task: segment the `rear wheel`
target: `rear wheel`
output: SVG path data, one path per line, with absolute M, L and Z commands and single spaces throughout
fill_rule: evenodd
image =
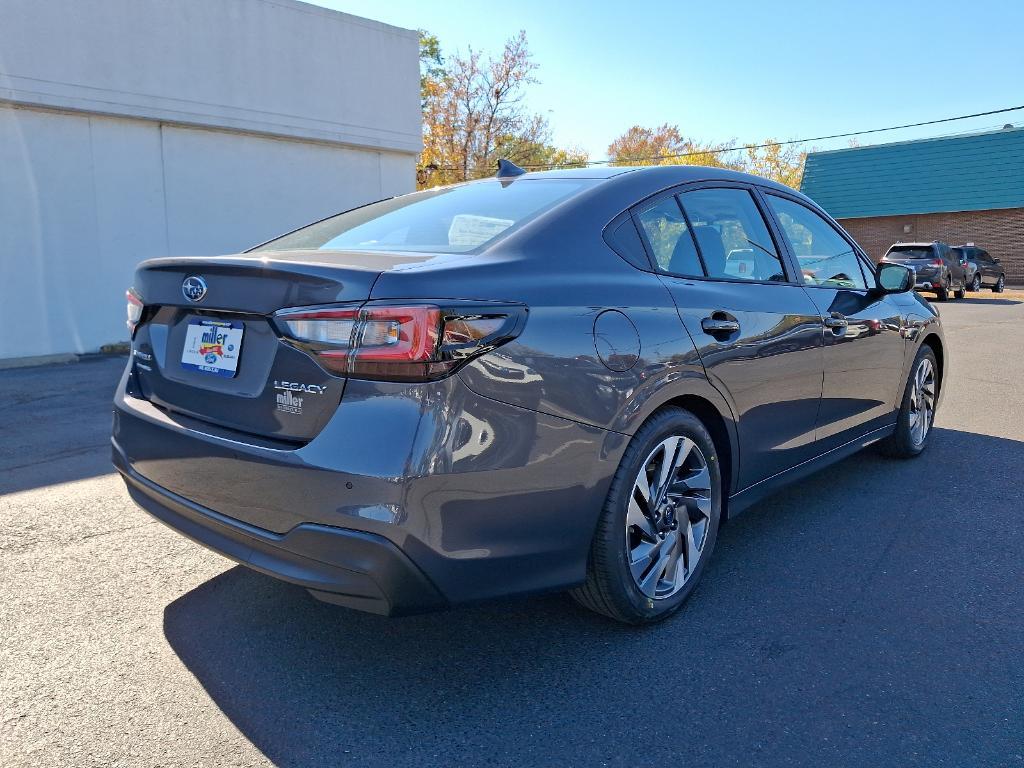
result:
M 627 624 L 642 624 L 661 620 L 677 610 L 692 593 L 715 546 L 721 510 L 721 481 L 718 459 L 713 441 L 702 423 L 685 409 L 670 407 L 657 412 L 634 436 L 616 472 L 591 545 L 586 582 L 570 594 L 585 607 Z
M 901 406 L 897 415 L 897 424 L 895 433 L 882 444 L 883 451 L 892 456 L 899 458 L 911 458 L 920 454 L 926 446 L 933 425 L 938 388 L 938 368 L 934 352 L 929 345 L 923 345 L 916 356 L 906 386 Z
M 937 301 L 944 302 L 948 299 L 951 287 L 949 278 L 947 278 L 943 283 L 941 288 L 937 289 L 936 294 Z
M 971 283 L 970 290 L 974 292 L 980 291 L 982 284 L 982 279 L 980 273 L 976 272 L 973 278 Z
M 959 289 L 957 289 L 954 293 L 955 298 L 959 300 L 965 298 L 966 294 L 966 283 L 963 283 Z
M 1000 275 L 996 284 L 993 286 L 992 291 L 995 293 L 1002 293 L 1005 288 L 1005 275 Z

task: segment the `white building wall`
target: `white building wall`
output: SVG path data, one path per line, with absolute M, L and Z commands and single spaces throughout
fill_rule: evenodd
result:
M 161 255 L 204 255 L 237 251 L 328 214 L 413 189 L 419 140 L 418 51 L 416 33 L 286 0 L 106 0 L 97 3 L 80 0 L 0 0 L 0 199 L 0 329 L 0 359 L 89 352 L 126 338 L 123 294 L 138 260 Z

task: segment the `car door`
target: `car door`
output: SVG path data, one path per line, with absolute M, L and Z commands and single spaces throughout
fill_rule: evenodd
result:
M 817 421 L 816 437 L 820 451 L 830 450 L 893 422 L 898 398 L 901 392 L 906 342 L 902 330 L 902 312 L 891 298 L 875 290 L 874 268 L 853 242 L 823 215 L 800 200 L 775 191 L 762 190 L 762 196 L 779 229 L 793 265 L 802 273 L 806 292 L 823 317 L 824 369 L 822 398 Z
M 983 285 L 994 285 L 998 278 L 997 267 L 991 256 L 985 251 L 979 251 L 977 256 L 978 260 L 979 268 L 982 272 L 982 281 Z
M 655 267 L 673 296 L 681 319 L 694 342 L 711 383 L 728 399 L 736 415 L 740 454 L 736 488 L 742 489 L 813 457 L 815 428 L 822 383 L 822 318 L 793 274 L 788 274 L 752 189 L 744 185 L 698 184 L 674 190 L 644 204 L 634 213 Z

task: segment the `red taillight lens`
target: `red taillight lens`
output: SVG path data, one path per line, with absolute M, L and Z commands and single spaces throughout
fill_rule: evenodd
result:
M 940 259 L 936 258 L 931 262 L 933 266 L 939 266 L 939 267 L 943 266 L 943 261 Z
M 452 372 L 464 361 L 493 348 L 517 335 L 525 319 L 525 308 L 517 306 L 493 307 L 468 303 L 444 308 L 435 304 L 396 305 L 368 304 L 360 308 L 329 308 L 280 312 L 275 318 L 278 328 L 289 341 L 315 355 L 323 367 L 336 374 L 376 380 L 423 381 L 440 378 Z
M 130 338 L 134 336 L 135 330 L 143 314 L 144 306 L 140 297 L 135 294 L 133 290 L 129 289 L 125 295 L 127 303 L 127 326 L 130 334 Z

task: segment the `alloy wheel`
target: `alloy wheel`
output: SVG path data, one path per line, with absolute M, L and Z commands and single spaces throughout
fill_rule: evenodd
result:
M 971 286 L 971 290 L 976 292 L 981 289 L 981 283 L 982 283 L 980 274 L 976 273 L 973 278 Z
M 929 358 L 922 358 L 915 372 L 910 403 L 910 434 L 915 445 L 922 445 L 926 438 L 931 427 L 934 416 L 935 400 L 935 376 L 933 364 Z
M 677 593 L 695 572 L 707 540 L 712 507 L 711 477 L 704 454 L 692 440 L 683 436 L 673 436 L 664 440 L 647 456 L 635 480 L 627 509 L 625 538 L 628 565 L 635 584 L 646 597 L 653 599 L 666 599 Z

